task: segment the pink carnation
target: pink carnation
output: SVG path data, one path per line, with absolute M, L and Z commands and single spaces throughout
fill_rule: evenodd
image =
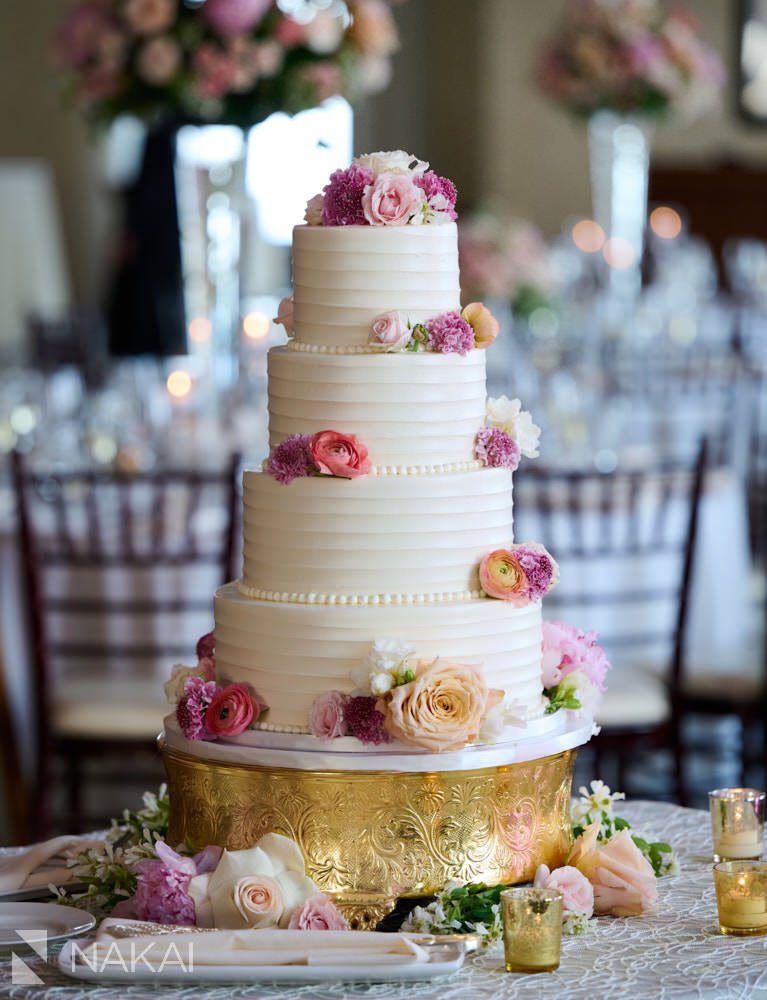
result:
M 518 546 L 516 550 L 516 558 L 528 581 L 528 599 L 532 602 L 539 600 L 549 591 L 556 581 L 556 564 L 549 554 L 542 548 L 538 549 L 531 546 Z
M 323 190 L 324 196 L 322 215 L 323 224 L 329 226 L 368 225 L 363 209 L 362 201 L 365 188 L 374 182 L 374 174 L 370 169 L 353 164 L 349 168 L 336 170 L 331 176 L 328 183 Z
M 347 699 L 345 710 L 345 721 L 352 735 L 362 742 L 376 745 L 390 742 L 392 737 L 385 727 L 385 716 L 376 709 L 377 698 L 370 696 L 354 696 Z
M 348 930 L 348 923 L 329 897 L 322 893 L 316 893 L 308 898 L 293 914 L 288 925 L 288 930 Z
M 413 178 L 415 184 L 423 190 L 428 204 L 435 211 L 445 212 L 454 221 L 458 218 L 455 209 L 457 194 L 456 188 L 452 181 L 429 170 Z
M 602 693 L 605 689 L 605 678 L 611 667 L 603 649 L 597 643 L 598 634 L 594 631 L 585 632 L 561 621 L 543 622 L 543 640 L 542 647 L 543 685 L 546 690 L 555 687 L 568 675 L 581 669 L 590 682 Z
M 429 335 L 428 345 L 429 351 L 436 351 L 440 354 L 468 354 L 474 345 L 474 331 L 458 312 L 446 312 L 427 320 L 424 324 Z
M 311 435 L 294 434 L 284 440 L 273 449 L 267 461 L 266 471 L 280 483 L 286 485 L 290 483 L 295 479 L 311 475 L 315 470 L 310 451 Z
M 488 467 L 502 467 L 514 470 L 518 468 L 520 457 L 520 450 L 517 444 L 511 436 L 500 428 L 496 427 L 483 427 L 477 434 L 475 440 L 475 456 Z
M 202 678 L 197 676 L 190 676 L 184 684 L 184 692 L 176 707 L 176 718 L 184 736 L 191 740 L 210 740 L 214 738 L 213 734 L 208 730 L 205 724 L 205 715 L 208 707 L 219 691 L 218 685 L 213 681 L 206 681 Z
M 161 840 L 154 845 L 158 860 L 148 859 L 140 861 L 135 867 L 137 875 L 137 888 L 131 903 L 137 919 L 166 924 L 194 925 L 196 917 L 194 902 L 187 891 L 191 879 L 198 873 L 193 859 L 180 856 Z

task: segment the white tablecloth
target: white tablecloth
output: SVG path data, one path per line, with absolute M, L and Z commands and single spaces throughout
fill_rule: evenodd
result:
M 681 862 L 681 875 L 660 881 L 658 912 L 639 918 L 619 919 L 601 918 L 591 935 L 564 940 L 561 968 L 555 974 L 531 976 L 503 973 L 501 953 L 494 951 L 469 959 L 462 970 L 449 979 L 408 986 L 394 984 L 307 986 L 256 985 L 207 987 L 167 987 L 154 990 L 147 986 L 93 987 L 67 979 L 53 967 L 36 960 L 29 962 L 45 985 L 11 987 L 10 958 L 0 958 L 0 995 L 21 1000 L 114 1000 L 115 996 L 129 1000 L 233 1000 L 251 998 L 282 1000 L 337 1000 L 365 997 L 375 1000 L 523 1000 L 530 997 L 539 1000 L 632 1000 L 764 1000 L 767 996 L 767 936 L 747 938 L 724 937 L 718 931 L 710 858 L 710 829 L 707 814 L 662 803 L 628 803 L 620 810 L 638 830 L 663 837 L 673 844 Z

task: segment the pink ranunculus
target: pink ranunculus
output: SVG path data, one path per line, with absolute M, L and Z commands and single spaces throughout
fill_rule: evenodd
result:
M 369 341 L 371 345 L 383 348 L 388 351 L 402 351 L 411 339 L 411 333 L 406 320 L 399 311 L 389 311 L 378 316 L 373 320 Z
M 365 218 L 370 225 L 398 226 L 407 224 L 424 206 L 424 195 L 422 190 L 415 185 L 409 174 L 389 172 L 382 172 L 374 182 L 366 187 L 362 199 L 362 207 Z
M 559 621 L 543 622 L 542 664 L 543 670 L 543 685 L 546 689 L 556 686 L 567 676 L 577 670 L 582 670 L 590 682 L 602 693 L 605 689 L 605 678 L 611 666 L 603 649 L 597 643 L 597 633 L 593 631 L 585 632 L 569 624 Z
M 563 907 L 565 912 L 584 914 L 589 918 L 593 915 L 594 907 L 594 890 L 588 879 L 575 867 L 566 865 L 552 871 L 544 864 L 540 864 L 536 872 L 534 882 L 537 888 L 558 889 L 563 893 Z
M 344 736 L 347 730 L 344 714 L 346 700 L 346 696 L 338 691 L 328 691 L 317 696 L 314 700 L 310 709 L 308 721 L 310 733 L 320 739 L 329 740 Z
M 471 327 L 474 333 L 474 346 L 481 349 L 486 348 L 494 341 L 499 332 L 500 326 L 498 321 L 486 306 L 480 302 L 471 302 L 463 309 L 461 316 Z
M 260 717 L 263 707 L 248 684 L 236 683 L 223 688 L 213 699 L 207 710 L 205 718 L 206 727 L 216 737 L 239 735 Z
M 322 474 L 351 479 L 368 474 L 372 465 L 365 447 L 354 435 L 346 434 L 332 430 L 324 430 L 313 435 L 310 444 L 310 452 L 312 460 Z
M 235 35 L 252 31 L 261 21 L 272 5 L 272 0 L 206 0 L 200 9 L 201 16 L 207 21 L 210 26 L 223 35 Z
M 277 315 L 273 321 L 283 326 L 288 336 L 292 336 L 294 332 L 294 301 L 292 295 L 284 298 L 280 301 L 278 308 Z
M 523 606 L 529 603 L 528 594 L 529 584 L 526 576 L 517 559 L 514 550 L 498 549 L 487 554 L 480 563 L 479 572 L 480 585 L 485 593 L 494 598 L 508 601 L 516 606 Z
M 598 843 L 599 821 L 589 825 L 575 842 L 569 856 L 569 864 L 574 866 L 590 880 L 594 890 L 594 911 L 597 915 L 630 916 L 638 915 L 650 908 L 657 900 L 656 878 L 652 867 L 633 841 L 629 830 L 621 830 L 604 843 Z
M 293 914 L 288 925 L 288 930 L 348 930 L 348 923 L 328 896 L 322 893 L 318 893 L 309 897 Z

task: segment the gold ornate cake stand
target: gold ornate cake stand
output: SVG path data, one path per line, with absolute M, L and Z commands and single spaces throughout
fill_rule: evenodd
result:
M 333 898 L 353 927 L 370 928 L 390 911 L 398 896 L 419 896 L 436 892 L 449 880 L 513 883 L 530 880 L 540 862 L 553 867 L 563 864 L 570 844 L 569 812 L 574 749 L 527 762 L 470 770 L 435 772 L 308 770 L 202 760 L 160 742 L 168 777 L 171 808 L 170 839 L 173 844 L 186 840 L 195 850 L 214 843 L 234 850 L 251 846 L 270 830 L 292 837 L 301 847 L 310 876 Z

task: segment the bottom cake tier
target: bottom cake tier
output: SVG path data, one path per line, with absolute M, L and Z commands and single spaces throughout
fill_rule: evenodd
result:
M 298 842 L 309 874 L 334 900 L 354 928 L 373 928 L 394 906 L 397 898 L 431 895 L 451 880 L 514 883 L 530 880 L 541 862 L 553 868 L 563 864 L 570 846 L 570 796 L 576 747 L 591 736 L 591 723 L 573 724 L 548 742 L 549 753 L 530 759 L 516 747 L 496 747 L 489 765 L 487 753 L 477 758 L 484 766 L 474 767 L 465 751 L 453 770 L 447 753 L 444 769 L 428 769 L 434 755 L 412 760 L 413 770 L 387 769 L 385 757 L 376 771 L 368 754 L 362 769 L 354 769 L 354 754 L 334 755 L 345 758 L 335 770 L 326 768 L 326 755 L 318 754 L 315 767 L 308 752 L 297 754 L 295 767 L 276 765 L 274 753 L 250 750 L 249 762 L 228 759 L 220 747 L 214 759 L 206 758 L 206 744 L 191 744 L 169 728 L 161 742 L 171 801 L 170 841 L 186 841 L 197 850 L 212 842 L 233 850 L 249 847 L 270 831 L 281 833 Z M 530 752 L 542 751 L 538 742 Z

